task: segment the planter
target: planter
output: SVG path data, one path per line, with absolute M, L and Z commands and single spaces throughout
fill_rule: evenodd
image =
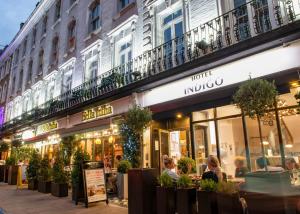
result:
M 176 208 L 178 214 L 195 214 L 197 213 L 196 202 L 196 190 L 195 188 L 183 189 L 179 188 L 181 189 L 177 189 L 176 194 L 176 202 L 177 207 Z
M 76 204 L 78 204 L 78 201 L 83 201 L 84 197 L 84 190 L 83 185 L 72 183 L 72 201 L 75 201 Z
M 4 182 L 5 169 L 5 165 L 0 165 L 0 182 Z
M 60 197 L 67 197 L 68 195 L 68 185 L 67 183 L 63 184 L 59 184 L 52 182 L 51 185 L 51 193 L 53 196 Z
M 37 179 L 28 179 L 28 190 L 37 190 L 38 188 L 38 183 Z
M 166 188 L 158 186 L 156 188 L 156 194 L 157 210 L 157 214 L 174 214 L 176 210 L 176 206 L 175 203 L 176 199 L 175 188 Z
M 238 214 L 242 214 L 244 213 L 243 210 L 240 200 L 239 194 L 231 194 L 217 193 L 218 212 L 220 214 L 233 214 L 231 213 Z
M 9 172 L 8 174 L 9 170 L 9 166 L 6 166 L 5 164 L 4 169 L 4 183 L 8 183 L 8 176 Z
M 45 181 L 39 180 L 38 183 L 38 192 L 45 193 L 51 193 L 51 181 Z
M 18 166 L 8 166 L 8 184 L 11 185 L 15 185 L 17 184 L 18 170 Z
M 158 169 L 132 169 L 128 171 L 128 214 L 156 214 L 156 190 L 155 190 L 157 183 Z
M 118 197 L 121 199 L 128 199 L 128 174 L 126 174 L 118 173 L 117 176 L 117 181 L 118 193 Z
M 197 191 L 198 210 L 198 213 L 201 214 L 218 214 L 218 209 L 217 196 L 215 192 Z

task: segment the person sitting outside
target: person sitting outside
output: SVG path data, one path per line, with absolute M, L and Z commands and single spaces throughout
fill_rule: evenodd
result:
M 173 181 L 177 181 L 179 178 L 179 176 L 173 171 L 171 170 L 175 168 L 174 160 L 173 159 L 168 157 L 169 156 L 164 156 L 163 159 L 164 157 L 163 161 L 164 165 L 164 169 L 163 173 L 165 173 L 169 175 L 173 180 Z
M 281 167 L 278 167 L 270 166 L 270 163 L 268 159 L 263 157 L 261 157 L 256 160 L 256 164 L 258 168 L 257 171 L 261 171 L 278 172 L 282 172 L 285 170 Z
M 288 157 L 290 158 L 286 158 L 285 161 L 285 165 L 286 169 L 290 171 L 295 170 L 299 170 L 299 166 L 293 157 Z
M 237 158 L 236 156 L 234 163 L 236 167 L 235 173 L 235 177 L 238 178 L 245 177 L 246 173 L 248 173 L 248 169 L 249 168 L 245 167 L 245 158 L 240 156 L 238 156 Z
M 210 155 L 207 159 L 207 165 L 208 171 L 204 172 L 202 176 L 203 181 L 204 180 L 208 180 L 210 179 L 216 182 L 217 183 L 223 181 L 223 175 L 218 158 L 212 155 Z

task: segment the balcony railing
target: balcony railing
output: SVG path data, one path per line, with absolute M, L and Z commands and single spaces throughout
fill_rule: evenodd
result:
M 4 124 L 3 129 L 9 129 L 16 126 L 36 121 L 56 114 L 62 111 L 76 106 L 80 104 L 123 87 L 174 68 L 183 64 L 191 62 L 209 54 L 216 52 L 233 45 L 265 33 L 289 24 L 299 19 L 300 13 L 300 6 L 298 0 L 273 0 L 271 6 L 267 0 L 254 0 L 209 21 L 183 34 L 183 35 L 146 52 L 127 63 L 116 67 L 92 80 L 85 82 L 79 86 L 39 106 Z

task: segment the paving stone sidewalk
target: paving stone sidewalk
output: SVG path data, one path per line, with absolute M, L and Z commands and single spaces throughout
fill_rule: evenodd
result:
M 10 186 L 6 184 L 0 183 L 0 214 L 61 214 L 90 214 L 94 213 L 109 214 L 128 214 L 128 210 L 125 208 L 116 206 L 111 204 L 107 206 L 105 203 L 99 203 L 92 205 L 88 209 L 81 203 L 77 206 L 72 202 L 70 196 L 66 198 L 60 198 L 54 197 L 49 194 L 43 194 L 36 191 L 30 191 L 25 189 L 21 189 L 17 190 L 15 186 Z

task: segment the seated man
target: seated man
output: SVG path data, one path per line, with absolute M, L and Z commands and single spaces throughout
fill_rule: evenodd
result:
M 267 171 L 272 172 L 281 172 L 285 170 L 281 167 L 278 167 L 270 166 L 270 163 L 268 159 L 263 157 L 261 157 L 256 160 L 257 169 L 258 167 L 257 171 L 266 171 L 267 168 Z

